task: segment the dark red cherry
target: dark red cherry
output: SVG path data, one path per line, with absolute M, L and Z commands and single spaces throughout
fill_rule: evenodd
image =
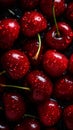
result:
M 32 97 L 34 101 L 41 101 L 45 100 L 45 99 L 50 97 L 52 93 L 52 88 L 53 90 L 52 85 L 52 83 L 49 78 L 49 77 L 46 76 L 42 71 L 37 70 L 30 72 L 27 76 L 27 81 L 31 87 L 32 93 Z
M 26 12 L 21 19 L 20 25 L 21 23 L 21 29 L 24 35 L 30 37 L 31 37 L 46 29 L 47 27 L 47 22 L 43 15 L 40 13 L 36 11 L 32 11 L 30 12 Z
M 20 0 L 20 4 L 21 6 L 24 10 L 29 9 L 27 10 L 34 8 L 38 5 L 39 0 Z
M 7 52 L 6 52 L 2 58 L 2 63 L 4 68 L 11 77 L 11 78 L 15 79 L 19 79 L 23 77 L 23 75 L 24 77 L 27 72 L 28 72 L 29 68 L 30 64 L 29 66 L 29 61 L 26 55 L 22 52 L 18 50 L 11 50 Z
M 46 72 L 50 75 L 54 77 L 56 77 L 60 76 L 67 70 L 68 64 L 68 60 L 65 55 L 62 54 L 54 50 L 49 50 L 44 54 L 43 61 L 43 66 Z
M 39 53 L 36 60 L 35 58 L 34 58 L 38 50 L 39 46 L 39 41 L 34 39 L 33 39 L 31 40 L 30 40 L 23 44 L 23 50 L 28 57 L 32 65 L 39 65 L 41 63 L 43 55 L 44 46 L 42 45 Z
M 6 118 L 10 121 L 16 121 L 20 119 L 24 116 L 26 109 L 25 101 L 24 101 L 22 96 L 19 94 L 15 92 L 8 92 L 3 95 L 3 100 L 5 111 Z
M 12 47 L 13 44 L 18 37 L 20 29 L 20 27 L 18 23 L 15 19 L 4 19 L 0 21 L 0 48 L 4 49 L 8 49 Z
M 0 0 L 0 7 L 2 8 L 3 7 L 7 7 L 7 8 L 13 5 L 14 3 L 15 5 L 16 0 Z
M 68 129 L 69 130 L 73 130 L 73 105 L 69 105 L 71 106 L 66 107 L 64 111 L 64 120 L 66 125 Z
M 46 42 L 49 47 L 59 50 L 63 50 L 67 48 L 70 44 L 72 42 L 73 36 L 73 32 L 70 26 L 64 22 L 59 22 L 58 24 L 58 28 L 60 35 L 59 37 L 56 30 L 56 26 L 54 25 L 51 30 L 50 29 L 46 35 Z
M 56 83 L 55 88 L 55 96 L 60 99 L 63 100 L 72 100 L 73 98 L 73 78 L 70 76 L 65 76 L 61 77 Z
M 69 3 L 66 11 L 66 15 L 67 19 L 68 19 L 73 22 L 73 2 Z
M 73 53 L 70 57 L 69 64 L 69 70 L 72 74 L 73 72 Z
M 17 125 L 14 130 L 40 130 L 40 126 L 39 122 L 34 119 L 28 118 L 26 119 L 25 119 L 23 123 Z
M 10 129 L 7 124 L 4 123 L 0 121 L 0 130 L 10 130 Z
M 43 124 L 46 126 L 52 126 L 56 124 L 56 122 L 57 124 L 61 116 L 61 109 L 58 103 L 55 101 L 51 99 L 47 101 L 46 102 L 41 104 L 38 108 L 38 112 L 39 114 L 40 120 L 42 123 Z
M 55 6 L 55 10 L 56 16 L 60 16 L 65 10 L 66 6 L 65 5 L 65 1 L 63 0 L 53 0 L 55 1 L 51 0 L 40 0 L 40 7 L 43 13 L 49 18 L 51 18 L 53 15 L 53 11 L 52 10 L 53 6 Z

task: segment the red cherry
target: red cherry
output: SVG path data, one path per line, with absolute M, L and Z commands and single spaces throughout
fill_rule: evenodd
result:
M 73 22 L 73 2 L 69 3 L 68 5 L 66 14 L 67 18 Z
M 23 123 L 17 125 L 14 130 L 40 130 L 40 124 L 34 119 L 25 119 Z
M 6 84 L 6 80 L 4 76 L 2 75 L 0 75 L 0 84 Z M 0 93 L 3 92 L 4 88 L 0 85 Z
M 66 125 L 68 129 L 69 130 L 73 130 L 73 105 L 69 105 L 71 106 L 66 107 L 64 111 L 64 120 Z
M 53 100 L 51 100 L 51 99 L 47 101 L 39 106 L 38 111 L 40 118 L 41 122 L 46 126 L 52 126 L 56 124 L 59 120 L 61 116 L 61 109 L 57 102 Z
M 7 125 L 4 123 L 0 121 L 0 130 L 10 130 L 8 126 L 9 125 Z
M 21 29 L 24 35 L 29 36 L 27 37 L 31 37 L 46 29 L 47 27 L 47 22 L 45 18 L 44 18 L 42 14 L 36 11 L 32 11 L 30 12 L 26 12 L 21 19 Z
M 72 100 L 73 98 L 73 78 L 69 76 L 65 76 L 61 77 L 56 83 L 55 88 L 55 96 L 60 99 L 63 100 Z
M 27 75 L 27 81 L 31 87 L 32 91 L 32 97 L 34 101 L 41 101 L 45 100 L 45 99 L 50 97 L 52 93 L 52 84 L 50 80 L 42 71 L 36 70 L 31 72 Z
M 25 113 L 26 109 L 25 102 L 23 99 L 23 98 L 20 94 L 16 93 L 8 92 L 3 95 L 3 100 L 5 111 L 6 118 L 11 121 L 16 121 L 22 118 L 22 117 Z
M 68 66 L 68 60 L 65 55 L 62 54 L 54 50 L 49 50 L 44 54 L 43 61 L 43 66 L 46 72 L 50 75 L 54 77 L 59 76 L 61 76 L 66 70 Z
M 73 54 L 72 54 L 69 61 L 69 70 L 72 74 L 73 72 Z
M 39 0 L 33 0 L 35 1 L 31 0 L 20 0 L 20 4 L 21 6 L 24 10 L 26 9 L 30 10 L 29 9 L 35 8 L 38 4 Z
M 51 0 L 40 0 L 40 7 L 43 13 L 49 18 L 53 17 L 53 12 L 52 14 L 53 11 L 52 10 L 53 4 L 55 6 L 55 10 L 56 16 L 60 16 L 65 10 L 66 6 L 65 5 L 65 1 L 63 0 L 53 0 L 55 1 Z
M 27 56 L 22 52 L 18 50 L 11 50 L 9 51 L 5 54 L 4 55 L 2 58 L 2 63 L 4 68 L 8 73 L 11 77 L 11 78 L 15 79 L 19 79 L 23 77 L 24 75 L 25 77 L 25 75 L 29 69 L 29 65 L 30 67 L 29 62 Z
M 9 7 L 13 5 L 14 3 L 15 5 L 16 0 L 0 0 L 0 5 L 1 9 L 3 7 Z
M 29 58 L 32 65 L 39 65 L 41 63 L 43 55 L 43 50 L 44 48 L 42 44 L 40 51 L 40 52 L 36 60 L 34 59 L 34 55 L 35 56 L 37 52 L 39 47 L 39 43 L 38 40 L 33 39 L 28 41 L 26 42 L 28 43 L 24 43 L 23 48 L 23 49 L 25 53 Z
M 52 48 L 59 50 L 63 50 L 67 48 L 70 44 L 72 42 L 73 36 L 73 32 L 70 26 L 67 24 L 63 22 L 59 22 L 61 23 L 58 23 L 58 27 L 60 35 L 61 36 L 57 36 L 56 27 L 57 26 L 52 27 L 52 29 L 48 31 L 48 33 L 46 35 L 46 42 L 48 45 L 49 46 Z
M 10 49 L 8 48 L 12 47 L 13 44 L 18 37 L 19 33 L 20 27 L 18 23 L 15 19 L 4 19 L 0 21 L 0 48 L 5 49 Z

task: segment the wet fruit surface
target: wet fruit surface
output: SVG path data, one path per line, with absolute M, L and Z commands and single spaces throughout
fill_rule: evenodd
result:
M 0 0 L 0 130 L 73 130 L 73 0 L 16 0 Z

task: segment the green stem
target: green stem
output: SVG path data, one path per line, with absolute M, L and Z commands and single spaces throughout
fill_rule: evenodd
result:
M 6 73 L 6 71 L 4 69 L 1 73 L 0 71 L 0 76 Z
M 10 88 L 8 87 L 15 88 L 21 89 L 24 90 L 31 91 L 30 88 L 26 87 L 23 87 L 14 85 L 10 85 L 0 84 L 1 87 L 5 87 Z
M 57 22 L 55 12 L 55 8 L 53 4 L 53 14 L 54 22 L 56 27 L 57 35 L 60 36 L 60 34 Z
M 38 117 L 28 114 L 24 114 L 24 117 L 27 117 L 36 119 Z
M 11 13 L 14 17 L 15 15 L 15 13 L 10 9 L 8 9 L 9 13 Z
M 33 58 L 33 59 L 37 60 L 41 49 L 41 39 L 40 34 L 38 34 L 38 38 L 39 44 L 38 50 L 36 54 Z

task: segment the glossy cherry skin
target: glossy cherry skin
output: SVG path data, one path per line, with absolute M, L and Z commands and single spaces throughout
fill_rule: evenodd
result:
M 21 26 L 21 30 L 25 36 L 31 37 L 46 29 L 47 27 L 47 22 L 43 15 L 40 13 L 36 11 L 32 11 L 30 12 L 26 12 L 23 16 L 20 21 Z
M 40 119 L 40 120 L 42 123 L 43 124 L 46 126 L 52 126 L 56 124 L 56 122 L 57 124 L 61 116 L 61 109 L 57 102 L 51 99 L 43 103 L 38 107 L 38 111 Z
M 69 46 L 72 41 L 73 37 L 73 32 L 70 26 L 64 22 L 60 22 L 58 23 L 58 27 L 60 34 L 60 36 L 57 36 L 56 31 L 56 26 L 54 25 L 51 30 L 50 29 L 46 35 L 46 42 L 48 46 L 54 49 L 60 50 L 64 50 L 65 49 Z
M 23 77 L 24 75 L 25 77 L 25 75 L 28 71 L 30 66 L 29 63 L 29 61 L 26 55 L 22 52 L 18 50 L 11 50 L 7 52 L 6 52 L 2 58 L 2 63 L 4 68 L 11 77 L 12 78 L 16 80 L 17 79 L 19 79 Z
M 73 22 L 73 2 L 69 3 L 71 4 L 68 4 L 66 16 L 67 18 L 68 19 Z
M 2 75 L 0 75 L 0 84 L 6 84 L 6 78 Z M 3 92 L 4 88 L 0 85 L 0 93 Z
M 66 125 L 68 129 L 69 130 L 73 130 L 73 105 L 69 105 L 71 106 L 66 107 L 64 111 L 64 120 Z
M 55 10 L 56 16 L 60 16 L 65 10 L 66 6 L 65 5 L 65 1 L 63 0 L 53 0 L 55 1 L 49 0 L 40 0 L 40 7 L 43 13 L 49 18 L 53 17 L 53 4 L 55 6 Z
M 16 39 L 17 39 L 19 35 L 20 27 L 18 23 L 15 19 L 4 19 L 0 21 L 0 48 L 4 49 L 8 49 L 11 48 Z
M 20 0 L 20 4 L 21 6 L 24 10 L 29 9 L 27 10 L 35 8 L 38 4 L 39 0 L 33 0 L 35 1 L 31 0 Z
M 14 3 L 15 5 L 16 0 L 0 0 L 0 7 L 2 8 L 3 7 L 7 8 L 13 5 Z
M 70 57 L 69 64 L 69 70 L 73 75 L 73 53 Z
M 3 100 L 5 111 L 6 118 L 11 121 L 16 121 L 22 118 L 26 111 L 26 106 L 25 101 L 24 101 L 22 96 L 19 94 L 15 92 L 14 93 L 12 92 L 8 92 L 3 95 Z
M 55 77 L 61 76 L 67 69 L 68 67 L 68 60 L 65 55 L 64 55 L 60 53 L 55 50 L 49 50 L 44 54 L 43 61 L 43 66 L 45 70 L 50 76 Z
M 42 101 L 50 97 L 52 93 L 52 88 L 53 90 L 52 86 L 53 86 L 51 81 L 50 80 L 42 71 L 36 70 L 31 72 L 27 75 L 27 81 L 31 87 L 32 93 L 32 97 L 34 101 Z
M 43 54 L 44 48 L 44 46 L 42 44 L 40 51 L 39 55 L 38 55 L 37 59 L 34 59 L 35 56 L 37 52 L 39 47 L 39 43 L 38 40 L 33 39 L 26 42 L 27 43 L 24 42 L 23 46 L 23 50 L 24 52 L 28 57 L 32 65 L 36 65 L 35 66 L 40 64 L 42 61 Z
M 4 123 L 0 121 L 0 130 L 10 130 L 10 128 L 8 127 L 9 126 Z
M 69 76 L 65 76 L 61 77 L 56 83 L 55 88 L 55 96 L 60 99 L 63 100 L 72 100 L 73 98 L 73 78 Z
M 40 130 L 40 126 L 39 122 L 38 122 L 34 119 L 29 118 L 25 119 L 23 123 L 17 125 L 14 130 Z

